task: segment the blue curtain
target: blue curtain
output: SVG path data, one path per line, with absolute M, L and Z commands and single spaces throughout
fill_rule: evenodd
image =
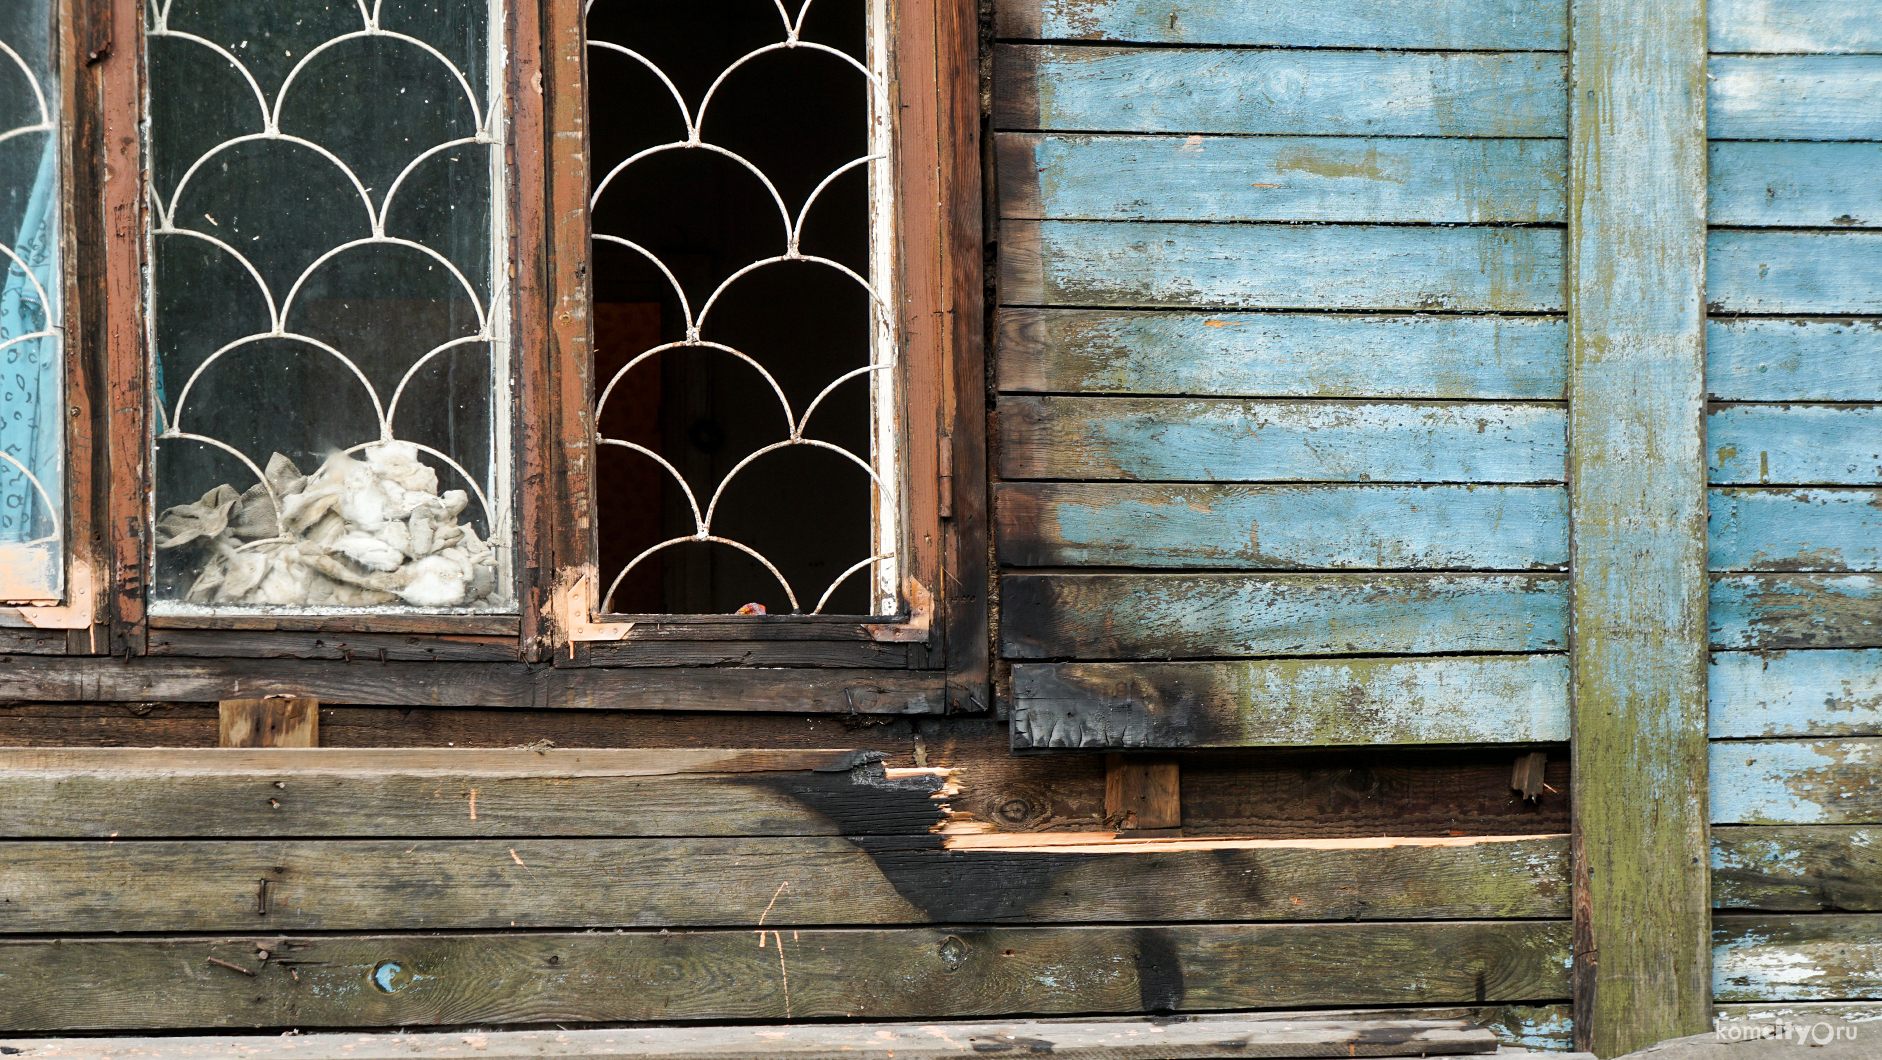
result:
M 62 421 L 58 389 L 61 344 L 56 334 L 12 342 L 21 336 L 59 328 L 58 236 L 55 209 L 57 190 L 57 136 L 47 131 L 45 143 L 20 229 L 14 239 L 0 234 L 21 261 L 4 257 L 5 279 L 0 288 L 0 344 L 12 343 L 0 349 L 0 450 L 28 469 L 56 502 L 62 489 L 61 460 Z M 0 541 L 28 541 L 53 535 L 60 514 L 18 469 L 0 460 Z M 0 149 L 25 146 L 26 137 L 17 137 Z

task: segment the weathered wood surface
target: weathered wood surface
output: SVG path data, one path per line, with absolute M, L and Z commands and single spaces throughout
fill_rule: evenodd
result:
M 1105 799 L 1106 821 L 1119 829 L 1119 836 L 1150 834 L 1181 837 L 1180 762 L 1171 756 L 1113 754 L 1105 755 Z
M 1557 575 L 1231 575 L 1070 574 L 1005 576 L 1002 587 L 1002 649 L 1007 658 L 1167 659 L 1188 657 L 1335 654 L 1559 651 L 1566 649 L 1567 582 Z
M 257 933 L 239 938 L 57 939 L 0 942 L 0 986 L 6 990 L 5 1027 L 19 1031 L 252 1027 L 391 1026 L 579 1022 L 970 1018 L 1003 1014 L 1136 1013 L 1318 1006 L 1459 1004 L 1560 999 L 1566 994 L 1569 935 L 1566 921 L 1465 921 L 1345 924 L 809 930 L 747 931 L 342 936 L 300 937 Z M 212 957 L 254 971 L 252 976 L 205 961 Z
M 1882 1002 L 1767 1003 L 1722 1005 L 1716 1006 L 1714 1011 L 1719 1018 L 1734 1020 L 1767 1020 L 1780 1018 L 1797 1022 L 1812 1022 L 1822 1019 L 1839 1019 L 1854 1023 L 1882 1020 Z
M 1466 1021 L 1418 1021 L 1402 1017 L 1336 1023 L 1318 1019 L 1278 1022 L 1217 1017 L 1204 1021 L 1052 1022 L 795 1025 L 752 1025 L 718 1028 L 655 1028 L 364 1035 L 334 1033 L 271 1038 L 225 1037 L 114 1038 L 107 1047 L 111 1060 L 461 1060 L 466 1055 L 493 1060 L 533 1060 L 552 1057 L 609 1060 L 952 1060 L 963 1053 L 1005 1055 L 1047 1054 L 1072 1060 L 1160 1060 L 1171 1058 L 1391 1057 L 1495 1052 L 1497 1036 Z M 21 1039 L 20 1051 L 30 1050 L 34 1060 L 97 1060 L 99 1042 L 85 1039 Z
M 520 662 L 517 636 L 442 636 L 335 631 L 259 631 L 232 629 L 183 629 L 156 627 L 149 633 L 148 652 L 154 656 L 181 657 L 230 657 L 338 660 L 349 662 Z
M 1708 136 L 1718 139 L 1769 140 L 1882 140 L 1882 56 L 1846 55 L 1842 56 L 1772 56 L 1712 58 L 1708 64 L 1706 112 Z
M 1708 390 L 1716 401 L 1882 401 L 1882 334 L 1882 321 L 1799 319 L 1736 319 L 1709 321 L 1707 330 Z
M 1709 492 L 1709 567 L 1715 571 L 1882 571 L 1882 491 L 1838 489 L 1714 489 Z
M 992 119 L 997 130 L 1109 131 L 1154 133 L 1494 137 L 1559 137 L 1565 134 L 1565 61 L 1561 55 L 1544 53 L 1404 53 L 1328 50 L 1119 49 L 1060 45 L 995 45 Z
M 1568 427 L 1567 410 L 1557 405 L 1468 403 L 1402 403 L 1013 395 L 997 404 L 1001 476 L 1006 479 L 1129 479 L 1201 481 L 1476 482 L 1534 483 L 1563 481 Z
M 1882 912 L 1882 828 L 1813 825 L 1800 827 L 1726 826 L 1712 828 L 1712 897 L 1716 909 L 1804 912 Z
M 888 773 L 877 762 L 881 752 L 838 750 L 553 749 L 485 749 L 248 751 L 171 749 L 160 753 L 115 749 L 0 751 L 0 837 L 350 836 L 925 835 L 947 818 L 946 780 L 932 770 Z
M 1166 485 L 1135 483 L 1002 483 L 996 491 L 996 539 L 1000 563 L 1007 567 L 1088 565 L 1169 568 L 1485 570 L 1561 569 L 1566 564 L 1568 543 L 1567 497 L 1560 486 L 1282 486 Z
M 1568 740 L 1568 668 L 1566 655 L 1401 659 L 1284 660 L 1236 663 L 1066 663 L 1017 665 L 1013 669 L 1012 739 L 1015 750 L 1071 748 L 1170 748 L 1256 746 L 1514 743 L 1555 742 Z
M 1000 229 L 1000 299 L 1004 304 L 1191 308 L 1198 307 L 1339 310 L 1371 309 L 1546 312 L 1563 309 L 1563 232 L 1553 228 L 1465 228 L 1365 225 L 1311 226 L 1163 222 L 1047 221 L 1004 220 Z
M 1842 738 L 1836 739 L 1735 741 L 1712 743 L 1711 821 L 1720 824 L 1882 824 L 1882 785 L 1876 782 L 1882 774 L 1882 738 Z
M 319 700 L 305 697 L 271 697 L 260 699 L 223 700 L 219 702 L 218 744 L 225 748 L 318 748 Z
M 1506 0 L 1453 0 L 1407 7 L 1389 0 L 1343 0 L 1265 10 L 1255 19 L 1239 6 L 1208 0 L 1181 0 L 1176 4 L 1150 5 L 1134 0 L 1041 0 L 1035 3 L 1003 4 L 995 8 L 995 33 L 1001 38 L 1093 40 L 1173 44 L 1203 44 L 1402 49 L 1517 50 L 1561 50 L 1566 44 L 1565 6 Z
M 1716 408 L 1707 416 L 1708 476 L 1713 484 L 1882 485 L 1882 408 L 1799 405 L 1777 406 L 1746 405 Z
M 1780 652 L 1715 652 L 1709 670 L 1709 734 L 1713 739 L 1806 736 L 1882 735 L 1882 651 L 1833 649 Z
M 1447 846 L 1405 844 L 1381 849 L 1108 849 L 1104 842 L 1067 851 L 1052 848 L 943 850 L 939 835 L 893 839 L 781 838 L 194 841 L 15 841 L 0 875 L 0 932 L 353 931 L 528 928 L 727 927 L 949 923 L 1081 923 L 1150 921 L 1565 918 L 1568 914 L 1565 836 Z M 1144 828 L 1172 828 L 1147 815 L 1157 800 L 1133 805 Z
M 1768 651 L 1804 648 L 1851 648 L 1882 647 L 1882 578 L 1866 574 L 1751 574 L 1713 576 L 1710 594 L 1709 637 L 1712 648 Z
M 1715 225 L 1805 227 L 1882 227 L 1882 145 L 1865 143 L 1721 142 L 1710 145 L 1708 221 Z M 1882 15 L 1870 18 L 1882 25 Z
M 1000 216 L 1005 219 L 1085 219 L 1146 221 L 1299 221 L 1477 223 L 1561 223 L 1565 216 L 1563 189 L 1567 165 L 1565 141 L 1524 139 L 1131 136 L 1002 133 L 997 136 Z
M 1570 184 L 1571 422 L 1569 476 L 1572 520 L 1575 959 L 1576 1045 L 1606 1058 L 1708 1027 L 1706 855 L 1704 378 L 1706 117 L 1703 0 L 1571 0 Z
M 1566 395 L 1567 327 L 1560 318 L 1537 317 L 1159 312 L 1108 310 L 1004 308 L 999 312 L 996 342 L 998 386 L 1002 391 L 1274 397 L 1387 397 L 1453 399 L 1561 399 Z M 1882 369 L 1878 369 L 1878 396 L 1882 398 Z
M 1882 51 L 1882 10 L 1871 0 L 1710 0 L 1708 7 L 1708 48 L 1715 53 L 1833 53 Z
M 213 701 L 231 696 L 308 695 L 326 704 L 610 710 L 726 710 L 888 714 L 944 713 L 944 677 L 941 673 L 831 668 L 736 668 L 737 657 L 695 667 L 566 669 L 518 664 L 333 661 L 270 659 L 132 659 L 97 657 L 0 657 L 0 701 Z
M 1713 997 L 1723 1003 L 1845 1000 L 1882 997 L 1882 916 L 1858 914 L 1768 916 L 1723 914 L 1713 918 Z
M 1709 234 L 1707 250 L 1707 296 L 1709 308 L 1715 313 L 1810 314 L 1882 314 L 1882 232 L 1858 231 L 1829 232 L 1720 230 Z M 1877 84 L 1878 99 L 1882 99 L 1882 84 Z

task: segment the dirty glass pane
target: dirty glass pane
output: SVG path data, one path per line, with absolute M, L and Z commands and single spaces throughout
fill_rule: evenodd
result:
M 8 0 L 0 5 L 0 523 L 0 602 L 54 602 L 63 590 L 63 434 L 59 134 L 59 84 L 54 66 L 51 0 Z
M 357 608 L 437 611 L 510 609 L 506 293 L 494 255 L 501 246 L 499 80 L 492 68 L 493 0 L 159 0 L 146 5 L 150 85 L 151 327 L 158 611 Z

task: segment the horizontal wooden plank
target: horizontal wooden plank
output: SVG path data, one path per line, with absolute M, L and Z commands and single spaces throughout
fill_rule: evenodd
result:
M 1714 313 L 1811 314 L 1882 314 L 1882 232 L 1860 231 L 1832 232 L 1717 230 L 1710 232 L 1707 242 L 1707 297 L 1709 310 Z
M 1712 484 L 1882 485 L 1882 408 L 1809 405 L 1757 406 L 1715 407 L 1707 416 L 1708 475 Z
M 335 1033 L 271 1037 L 212 1037 L 114 1038 L 108 1047 L 111 1057 L 158 1060 L 460 1060 L 467 1055 L 504 1060 L 552 1057 L 598 1060 L 953 1060 L 963 1053 L 1047 1053 L 1084 1060 L 1145 1060 L 1159 1058 L 1435 1056 L 1495 1052 L 1499 1038 L 1467 1021 L 1419 1021 L 1395 1015 L 1384 1019 L 1331 1022 L 1313 1017 L 1287 1022 L 1219 1017 L 1195 1021 L 1025 1021 L 982 1024 L 942 1023 L 905 1024 L 863 1023 L 609 1029 L 373 1034 Z M 99 1060 L 96 1039 L 22 1039 L 33 1060 Z
M 717 664 L 686 667 L 574 668 L 471 662 L 394 662 L 257 658 L 225 659 L 186 658 L 28 657 L 0 655 L 0 702 L 66 700 L 153 702 L 196 702 L 276 694 L 312 696 L 325 704 L 619 710 L 787 711 L 801 713 L 939 714 L 946 710 L 945 673 L 829 668 L 740 667 L 738 658 L 721 658 Z M 743 650 L 748 656 L 756 644 L 748 641 Z
M 1006 396 L 998 404 L 1001 476 L 1009 480 L 1040 479 L 1397 482 L 1560 482 L 1565 475 L 1566 410 L 1558 406 L 1475 403 L 1272 402 L 1207 399 Z
M 1830 320 L 1795 318 L 1711 320 L 1707 327 L 1707 388 L 1713 400 L 1781 402 L 1790 401 L 1882 401 L 1882 320 Z
M 997 487 L 995 516 L 999 561 L 1006 566 L 1120 566 L 1160 568 L 1509 570 L 1562 568 L 1567 562 L 1568 531 L 1566 490 L 1555 486 L 1248 486 L 1121 483 L 1002 483 Z
M 13 842 L 0 876 L 4 932 L 324 931 L 624 927 L 666 928 L 955 923 L 1036 923 L 1567 917 L 1567 837 L 1484 841 L 1458 846 L 1412 841 L 1382 848 L 1246 847 L 1167 849 L 1161 846 L 943 850 L 940 835 L 892 839 L 778 838 Z
M 1281 655 L 1560 651 L 1566 647 L 1567 584 L 1556 575 L 1227 575 L 1008 575 L 1002 582 L 1002 651 L 1012 659 L 1157 659 Z
M 1006 308 L 998 312 L 996 351 L 998 386 L 1002 391 L 1272 397 L 1384 397 L 1457 399 L 1562 399 L 1565 393 L 1567 327 L 1560 318 L 1534 317 L 1242 313 Z
M 1836 739 L 1736 741 L 1714 742 L 1711 747 L 1710 793 L 1712 822 L 1723 824 L 1882 824 L 1882 787 L 1876 780 L 1882 773 L 1882 738 L 1842 738 Z
M 765 946 L 753 931 L 334 936 L 253 935 L 248 937 L 0 941 L 0 983 L 9 997 L 0 1019 L 14 1031 L 348 1026 L 353 1027 L 580 1022 L 966 1018 L 1017 1013 L 1040 1015 L 1204 1011 L 1276 1007 L 1553 1001 L 1568 996 L 1569 929 L 1567 921 L 1336 924 L 812 930 L 765 932 Z M 241 966 L 254 976 L 206 962 L 207 957 Z
M 1709 673 L 1709 734 L 1714 738 L 1859 735 L 1882 735 L 1882 651 L 1829 649 L 1782 652 L 1717 652 L 1712 655 Z
M 1807 826 L 1722 826 L 1711 829 L 1713 907 L 1728 910 L 1882 912 L 1882 828 L 1813 825 Z
M 1708 50 L 1727 53 L 1827 53 L 1882 52 L 1882 7 L 1873 0 L 1710 0 L 1708 7 Z
M 1716 488 L 1709 491 L 1709 567 L 1716 571 L 1882 571 L 1882 490 L 1803 488 Z
M 1565 655 L 1187 663 L 1073 663 L 1021 664 L 1013 667 L 1012 739 L 1015 750 L 1427 744 L 1530 743 L 1568 740 L 1568 662 Z
M 0 750 L 0 836 L 9 837 L 531 836 L 927 834 L 948 818 L 947 779 L 931 772 L 884 772 L 877 752 L 546 749 L 542 750 L 165 750 L 160 754 L 124 748 Z
M 1713 225 L 1803 227 L 1882 227 L 1882 145 L 1866 143 L 1726 142 L 1711 143 L 1708 185 L 1708 221 Z
M 1716 139 L 1763 140 L 1882 140 L 1882 56 L 1847 55 L 1837 56 L 1714 57 L 1708 64 L 1707 135 Z
M 1192 308 L 1200 307 L 1347 310 L 1381 309 L 1544 312 L 1563 309 L 1563 231 L 1551 228 L 1457 228 L 1018 220 L 1003 222 L 1000 229 L 1000 298 L 1004 304 Z
M 1007 219 L 1067 219 L 1189 221 L 1329 221 L 1352 222 L 1558 223 L 1565 221 L 1563 190 L 1567 169 L 1566 140 L 1417 138 L 1129 136 L 1002 133 L 996 137 L 1000 217 Z
M 1851 648 L 1882 647 L 1882 578 L 1866 574 L 1749 574 L 1712 576 L 1709 611 L 1710 645 L 1716 649 L 1745 649 L 1767 651 L 1806 648 Z
M 1860 1024 L 1882 1019 L 1882 1000 L 1870 1002 L 1775 1002 L 1745 1003 L 1714 1006 L 1714 1012 L 1718 1018 L 1728 1020 L 1782 1020 L 1813 1023 L 1820 1020 L 1836 1020 L 1854 1024 Z
M 1136 49 L 1069 45 L 1007 45 L 994 48 L 993 121 L 997 130 L 1160 133 L 1481 137 L 1562 137 L 1566 135 L 1566 57 L 1547 53 L 1415 53 L 1327 50 Z
M 1713 917 L 1713 997 L 1723 1003 L 1844 1000 L 1882 998 L 1882 916 L 1870 914 L 1805 915 L 1757 915 L 1723 914 Z
M 1343 0 L 1268 9 L 1253 19 L 1244 8 L 1217 0 L 1186 0 L 1154 7 L 1132 0 L 1042 0 L 995 6 L 995 32 L 1001 38 L 1341 48 L 1496 50 L 1560 50 L 1566 46 L 1566 6 L 1558 3 L 1530 3 L 1519 0 L 1453 0 L 1407 7 L 1390 0 Z

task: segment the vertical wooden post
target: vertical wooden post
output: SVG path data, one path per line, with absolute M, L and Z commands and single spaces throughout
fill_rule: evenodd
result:
M 1609 1058 L 1668 1037 L 1702 1032 L 1709 1024 L 1710 948 L 1706 802 L 1706 507 L 1703 447 L 1704 350 L 1706 17 L 1704 0 L 1572 0 L 1569 260 L 1573 633 L 1575 1032 L 1578 1046 Z
M 1174 758 L 1113 754 L 1106 755 L 1105 805 L 1107 820 L 1121 831 L 1140 837 L 1181 835 L 1180 766 Z
M 219 703 L 219 747 L 237 747 L 308 748 L 318 746 L 318 724 L 319 702 L 314 698 L 276 696 L 262 699 L 224 700 Z

